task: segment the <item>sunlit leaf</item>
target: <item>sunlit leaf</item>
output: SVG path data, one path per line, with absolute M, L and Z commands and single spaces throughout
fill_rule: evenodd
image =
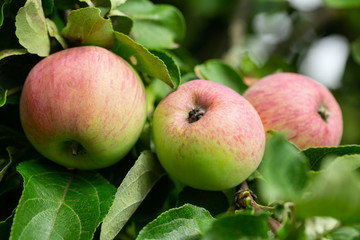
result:
M 68 17 L 68 22 L 62 33 L 66 38 L 75 44 L 80 45 L 93 45 L 100 46 L 106 48 L 112 48 L 114 41 L 114 36 L 112 27 L 111 23 L 109 19 L 105 19 L 100 16 L 100 9 L 92 7 L 89 7 L 71 11 Z
M 195 206 L 190 204 L 186 204 L 181 207 L 172 209 L 171 209 L 163 213 L 159 216 L 153 221 L 148 224 L 140 231 L 137 239 L 141 240 L 144 239 L 199 239 L 202 234 L 209 228 L 214 219 L 206 209 Z
M 147 151 L 142 153 L 134 165 L 130 170 L 119 187 L 115 196 L 115 199 L 102 225 L 100 239 L 114 239 L 138 207 L 155 184 L 165 173 L 154 155 L 151 152 Z
M 159 55 L 159 57 L 155 55 L 141 45 L 137 43 L 128 36 L 119 32 L 115 32 L 115 38 L 116 40 L 114 44 L 113 51 L 120 56 L 126 60 L 136 69 L 153 77 L 157 78 L 161 80 L 173 88 L 177 88 L 180 83 L 180 75 L 178 67 L 172 59 L 172 58 L 164 53 L 158 51 L 154 52 Z
M 27 53 L 27 50 L 25 49 L 7 49 L 0 51 L 0 60 L 4 59 L 4 58 L 16 55 L 22 55 Z
M 15 26 L 16 24 L 16 35 L 19 39 L 19 43 L 28 50 L 28 52 L 39 55 L 44 57 L 50 54 L 50 42 L 47 30 L 46 22 L 44 14 L 42 7 L 41 0 L 28 0 L 23 7 L 20 8 L 16 17 Z

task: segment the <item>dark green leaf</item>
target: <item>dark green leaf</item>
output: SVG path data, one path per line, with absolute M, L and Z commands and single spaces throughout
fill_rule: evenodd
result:
M 27 161 L 19 164 L 17 168 L 24 179 L 24 190 L 15 214 L 10 239 L 92 239 L 96 229 L 107 213 L 112 203 L 115 191 L 115 187 L 107 182 L 103 177 L 95 172 L 90 171 L 84 172 L 71 172 L 52 164 L 41 163 L 36 161 Z
M 147 151 L 142 153 L 134 165 L 130 170 L 124 179 L 117 191 L 113 204 L 102 225 L 100 239 L 114 239 L 144 199 L 155 184 L 165 173 L 154 155 L 149 151 Z
M 8 159 L 1 159 L 0 157 L 0 182 L 1 182 L 8 169 L 12 163 L 12 152 L 11 154 L 12 148 L 9 147 L 6 149 L 8 153 Z
M 103 17 L 108 13 L 111 8 L 111 0 L 81 0 L 79 1 L 84 2 L 90 7 L 95 7 L 99 9 L 100 9 L 100 15 Z
M 264 156 L 261 164 L 259 170 L 265 180 L 260 182 L 260 187 L 262 195 L 265 199 L 273 201 L 274 200 L 291 200 L 300 195 L 307 182 L 307 175 L 309 169 L 307 159 L 294 145 L 287 141 L 285 137 L 282 135 L 275 133 L 267 139 Z
M 171 209 L 163 213 L 159 216 L 153 221 L 148 224 L 140 231 L 137 240 L 147 239 L 199 239 L 203 233 L 207 231 L 214 219 L 206 209 L 195 206 L 190 204 L 186 204 L 181 207 L 172 209 Z
M 355 61 L 359 64 L 360 64 L 360 38 L 359 38 L 351 44 L 351 49 L 352 55 Z
M 269 216 L 267 214 L 257 215 L 253 215 L 240 214 L 236 215 L 225 215 L 220 217 L 215 221 L 213 223 L 202 239 L 207 240 L 215 240 L 220 239 L 224 240 L 243 239 L 255 240 L 268 239 L 268 235 L 270 230 L 268 223 Z
M 161 59 L 150 52 L 145 48 L 141 45 L 132 40 L 129 36 L 115 31 L 115 41 L 113 49 L 114 52 L 132 64 L 132 66 L 138 70 L 151 76 L 157 78 L 161 80 L 173 88 L 177 88 L 180 84 L 180 80 L 176 74 L 179 71 L 177 66 L 170 56 L 165 56 L 165 54 L 160 54 L 163 59 Z
M 344 146 L 334 147 L 325 147 L 309 148 L 302 151 L 309 160 L 311 168 L 312 169 L 319 169 L 321 162 L 321 160 L 325 158 L 327 156 L 338 156 L 354 154 L 360 154 L 360 145 L 342 145 Z
M 337 8 L 346 8 L 359 7 L 360 5 L 360 0 L 323 0 L 326 5 L 330 7 Z
M 5 2 L 1 4 L 0 7 L 0 30 L 2 25 L 3 25 L 4 17 L 4 9 L 7 5 L 7 3 Z
M 160 4 L 156 5 L 148 0 L 131 0 L 119 6 L 117 10 L 124 13 L 134 20 L 134 23 L 132 31 L 132 36 L 134 37 L 135 41 L 141 44 L 147 48 L 156 49 L 170 49 L 178 47 L 178 42 L 183 39 L 185 32 L 185 25 L 183 17 L 180 11 L 173 6 Z
M 41 0 L 28 0 L 23 7 L 20 8 L 16 16 L 16 20 L 15 24 L 16 26 L 16 35 L 19 39 L 19 43 L 28 50 L 28 52 L 39 55 L 44 57 L 49 55 L 50 51 L 50 42 L 49 38 L 44 14 L 41 3 Z
M 236 70 L 222 61 L 213 59 L 215 60 L 209 60 L 202 64 L 195 67 L 195 71 L 199 78 L 210 80 L 224 85 L 229 87 L 241 94 L 248 88 L 244 83 L 242 78 Z
M 100 16 L 100 9 L 92 7 L 89 7 L 71 11 L 68 17 L 68 22 L 62 33 L 66 38 L 75 44 L 80 45 L 93 45 L 100 46 L 106 48 L 112 48 L 114 41 L 114 36 L 113 32 L 112 25 L 109 19 L 105 19 Z
M 11 227 L 13 220 L 13 215 L 10 216 L 6 219 L 4 221 L 0 221 L 0 235 L 2 239 L 9 239 Z
M 3 89 L 0 85 L 0 107 L 4 106 L 6 102 L 7 93 L 7 89 Z
M 354 156 L 343 156 L 338 159 L 334 160 L 331 159 L 325 162 L 323 169 L 312 179 L 304 190 L 304 196 L 294 201 L 297 208 L 297 215 L 302 218 L 306 218 L 316 216 L 326 216 L 333 217 L 345 223 L 353 223 L 358 222 L 360 213 L 360 193 L 360 174 L 353 170 L 360 165 L 360 155 Z
M 112 15 L 109 16 L 111 20 L 113 27 L 114 31 L 120 32 L 125 34 L 128 35 L 129 35 L 130 32 L 133 25 L 133 20 L 130 18 L 126 16 L 120 14 L 120 12 L 117 16 L 116 13 L 112 12 Z
M 44 12 L 45 16 L 47 16 L 51 14 L 53 12 L 54 8 L 54 0 L 42 0 L 42 5 Z

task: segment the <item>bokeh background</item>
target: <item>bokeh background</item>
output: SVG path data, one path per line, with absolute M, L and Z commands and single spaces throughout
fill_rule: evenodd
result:
M 284 71 L 297 72 L 308 76 L 324 84 L 332 91 L 342 108 L 344 121 L 344 131 L 342 144 L 360 144 L 360 40 L 360 1 L 331 0 L 192 0 L 154 0 L 153 3 L 162 3 L 174 5 L 184 14 L 187 30 L 186 36 L 179 51 L 184 55 L 189 55 L 189 65 L 201 63 L 209 59 L 222 59 L 239 71 L 246 81 L 250 83 L 264 76 L 277 71 Z

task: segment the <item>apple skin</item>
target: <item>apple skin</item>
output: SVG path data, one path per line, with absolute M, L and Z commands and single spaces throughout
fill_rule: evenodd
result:
M 329 90 L 324 86 L 305 76 L 294 73 L 277 73 L 265 77 L 247 89 L 243 96 L 256 108 L 262 120 L 265 130 L 284 131 L 290 141 L 295 144 L 298 148 L 303 149 L 310 147 L 329 146 L 338 146 L 342 138 L 343 126 L 342 113 L 339 105 Z
M 39 62 L 30 72 L 25 82 L 20 101 L 20 118 L 25 134 L 37 151 L 47 158 L 59 164 L 69 168 L 86 169 L 95 169 L 107 167 L 121 160 L 133 146 L 140 135 L 146 119 L 146 98 L 144 86 L 140 78 L 127 62 L 115 54 L 101 47 L 89 46 L 85 46 L 66 49 L 51 55 Z
M 239 184 L 247 178 L 252 172 L 256 170 L 262 159 L 265 145 L 265 133 L 259 116 L 251 104 L 235 91 L 223 85 L 210 81 L 198 79 L 180 85 L 178 89 L 167 95 L 156 107 L 153 117 L 153 133 L 156 152 L 161 164 L 170 176 L 191 187 L 203 190 L 223 190 L 231 188 Z M 189 123 L 189 116 L 195 108 L 204 115 L 199 118 L 191 118 L 194 122 Z

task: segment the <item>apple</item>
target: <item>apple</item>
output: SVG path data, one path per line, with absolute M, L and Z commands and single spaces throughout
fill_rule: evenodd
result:
M 59 164 L 69 168 L 86 169 L 95 169 L 107 167 L 121 160 L 133 146 L 139 137 L 146 118 L 146 98 L 144 86 L 139 76 L 127 62 L 115 54 L 103 48 L 94 46 L 85 46 L 67 49 L 53 54 L 40 61 L 30 72 L 24 84 L 20 101 L 20 118 L 25 134 L 37 151 L 47 158 Z
M 292 73 L 276 73 L 263 78 L 246 90 L 244 96 L 255 108 L 261 117 L 265 130 L 272 130 L 284 132 L 289 140 L 299 148 L 304 149 L 309 147 L 330 146 L 338 146 L 342 137 L 343 123 L 341 110 L 336 100 L 329 90 L 321 84 L 303 75 Z
M 156 153 L 161 164 L 170 176 L 191 187 L 203 190 L 223 190 L 231 188 L 239 184 L 255 171 L 262 159 L 265 145 L 265 132 L 258 114 L 248 101 L 235 91 L 223 85 L 210 81 L 198 79 L 187 82 L 179 86 L 177 90 L 170 93 L 160 101 L 154 112 L 153 119 L 153 134 Z

